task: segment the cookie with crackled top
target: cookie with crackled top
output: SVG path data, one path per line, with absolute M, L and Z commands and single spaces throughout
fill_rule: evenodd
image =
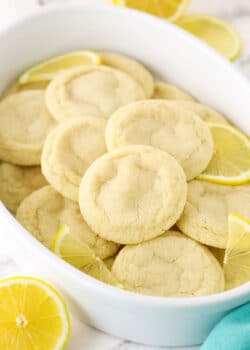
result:
M 112 242 L 103 239 L 93 232 L 84 220 L 81 214 L 77 203 L 63 197 L 50 186 L 46 186 L 34 192 L 24 199 L 18 208 L 16 217 L 19 222 L 33 235 L 42 243 L 47 247 L 51 248 L 54 237 L 59 228 L 64 224 L 70 227 L 71 232 L 86 243 L 100 258 L 104 259 L 115 254 L 117 251 L 119 246 Z
M 80 117 L 87 115 L 91 115 L 99 117 L 108 118 L 117 108 L 130 102 L 145 99 L 145 94 L 143 88 L 134 79 L 124 72 L 119 70 L 101 65 L 88 65 L 66 71 L 54 79 L 49 85 L 46 91 L 46 103 L 51 113 L 56 120 L 61 121 L 71 118 Z
M 78 202 L 78 192 L 81 179 L 89 165 L 100 156 L 106 152 L 105 135 L 106 119 L 89 116 L 84 117 L 71 119 L 59 124 L 49 135 L 46 140 L 43 150 L 41 161 L 43 174 L 52 186 L 65 197 Z
M 250 185 L 248 184 L 236 186 L 224 186 L 203 181 L 193 180 L 188 185 L 188 192 L 187 201 L 183 212 L 177 223 L 178 228 L 188 236 L 206 245 L 224 249 L 226 248 L 228 233 L 228 215 L 231 213 L 237 213 L 250 220 Z
M 184 109 L 178 105 L 165 100 L 147 100 L 129 104 L 117 110 L 111 117 L 108 122 L 106 130 L 106 142 L 108 150 L 110 151 L 123 146 L 139 144 L 149 145 L 158 148 L 171 154 L 174 158 L 178 160 L 185 172 L 188 181 L 199 175 L 207 166 L 213 154 L 214 148 L 213 139 L 209 127 L 193 112 Z
M 81 182 L 79 192 L 79 202 L 82 215 L 91 228 L 103 238 L 122 244 L 136 244 L 158 236 L 175 224 L 182 212 L 186 201 L 186 192 L 187 186 L 184 171 L 175 159 L 165 152 L 149 146 L 138 145 L 124 147 L 104 155 L 96 160 L 86 171 Z
M 178 232 L 172 231 L 168 231 L 163 235 L 152 240 L 137 245 L 124 247 L 118 254 L 112 267 L 113 274 L 119 279 L 126 289 L 138 293 L 155 296 L 170 297 L 179 297 L 202 296 L 224 291 L 224 276 L 222 268 L 217 260 L 207 248 Z
M 48 134 L 56 124 L 48 110 L 45 103 L 45 92 L 42 90 L 27 90 L 29 91 L 18 92 L 3 99 L 0 103 L 0 159 L 18 165 L 39 165 L 44 142 Z

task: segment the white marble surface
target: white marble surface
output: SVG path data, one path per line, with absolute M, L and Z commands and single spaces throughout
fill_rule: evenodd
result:
M 190 8 L 190 12 L 214 14 L 225 18 L 231 21 L 238 29 L 242 35 L 244 42 L 244 49 L 243 53 L 236 63 L 235 63 L 244 74 L 250 78 L 250 0 L 193 0 Z M 109 336 L 93 329 L 72 319 L 72 336 L 69 344 L 66 350 L 157 350 L 157 348 L 143 346 Z M 69 3 L 72 0 L 0 0 L 0 25 L 14 17 L 19 16 L 33 9 L 43 6 L 48 6 L 52 4 L 65 2 Z M 0 254 L 0 278 L 6 276 L 21 273 L 14 261 L 14 257 L 10 257 Z M 111 0 L 81 0 L 82 3 L 105 3 L 110 4 Z M 189 350 L 199 349 L 197 348 L 189 348 Z M 167 348 L 160 349 L 167 350 Z

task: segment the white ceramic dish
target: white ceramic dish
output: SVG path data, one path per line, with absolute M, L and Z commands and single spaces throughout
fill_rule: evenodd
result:
M 230 117 L 234 123 L 250 134 L 250 118 L 247 104 L 250 99 L 250 86 L 245 78 L 236 71 L 233 66 L 210 49 L 176 27 L 154 18 L 137 12 L 109 7 L 72 5 L 59 7 L 49 7 L 18 20 L 0 31 L 0 86 L 1 90 L 24 69 L 48 57 L 75 49 L 86 48 L 120 51 L 135 57 L 145 63 L 155 74 L 184 88 L 202 101 L 216 108 Z M 141 343 L 164 346 L 183 346 L 200 344 L 214 325 L 230 310 L 250 300 L 250 283 L 233 290 L 213 296 L 181 299 L 149 297 L 123 291 L 104 284 L 83 274 L 61 260 L 45 248 L 24 229 L 18 223 L 1 204 L 0 209 L 1 228 L 0 232 L 1 246 L 8 250 L 20 265 L 25 273 L 39 276 L 53 283 L 67 296 L 73 311 L 86 322 L 110 334 Z

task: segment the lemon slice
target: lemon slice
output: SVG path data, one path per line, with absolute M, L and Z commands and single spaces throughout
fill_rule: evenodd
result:
M 74 52 L 64 55 L 55 57 L 51 59 L 41 63 L 33 67 L 21 75 L 18 81 L 20 85 L 34 82 L 49 81 L 53 79 L 57 74 L 68 69 L 69 69 L 83 65 L 90 64 L 101 64 L 101 58 L 98 54 L 91 51 L 78 51 Z
M 113 0 L 113 4 L 123 6 L 134 9 L 142 11 L 157 16 L 161 18 L 167 19 L 172 22 L 176 21 L 179 18 L 184 15 L 189 5 L 191 0 L 149 0 L 145 1 L 139 0 Z
M 226 57 L 231 60 L 235 60 L 240 54 L 243 46 L 242 39 L 239 33 L 232 24 L 226 21 L 219 18 L 213 16 L 205 15 L 194 14 L 194 15 L 185 16 L 179 20 L 177 24 L 211 46 L 216 50 Z
M 250 181 L 250 141 L 248 137 L 235 128 L 227 124 L 208 123 L 213 136 L 215 147 L 215 152 L 207 168 L 198 178 L 210 182 L 228 185 L 237 185 L 246 183 Z
M 117 281 L 101 259 L 95 255 L 95 254 L 86 244 L 73 234 L 70 231 L 69 227 L 67 225 L 63 225 L 58 231 L 54 239 L 52 247 L 52 251 L 69 263 L 83 272 L 101 281 L 115 286 L 121 288 L 121 284 Z
M 224 262 L 224 269 L 226 285 L 226 289 L 230 289 L 246 283 L 250 281 L 250 222 L 245 219 L 239 215 L 235 214 L 229 214 L 229 229 L 228 238 L 225 255 Z
M 0 349 L 3 350 L 35 350 L 55 350 L 64 349 L 68 341 L 70 333 L 70 326 L 69 315 L 65 304 L 61 296 L 50 286 L 44 282 L 38 279 L 30 277 L 11 277 L 0 281 Z

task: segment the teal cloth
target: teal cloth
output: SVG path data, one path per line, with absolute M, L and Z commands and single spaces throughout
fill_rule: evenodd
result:
M 201 350 L 250 350 L 250 302 L 234 310 L 223 318 L 216 326 L 211 332 L 205 342 L 201 348 Z

